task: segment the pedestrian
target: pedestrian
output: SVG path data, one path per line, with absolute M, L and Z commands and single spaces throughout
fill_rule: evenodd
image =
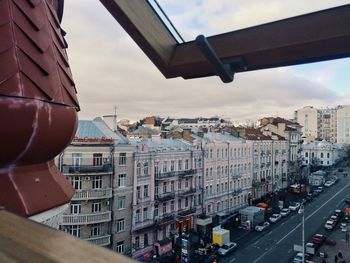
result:
M 334 262 L 337 263 L 338 263 L 338 256 L 336 254 L 335 257 Z

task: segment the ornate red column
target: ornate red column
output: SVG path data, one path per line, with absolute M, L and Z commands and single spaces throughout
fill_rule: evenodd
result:
M 60 20 L 58 16 L 63 5 L 62 0 L 0 0 L 0 7 L 0 154 L 0 205 L 10 211 L 23 216 L 29 216 L 69 202 L 74 192 L 70 185 L 61 174 L 53 162 L 53 158 L 57 155 L 69 144 L 75 133 L 77 126 L 77 111 L 79 107 L 76 96 L 76 92 L 65 50 L 67 45 L 63 37 L 64 33 L 60 27 Z

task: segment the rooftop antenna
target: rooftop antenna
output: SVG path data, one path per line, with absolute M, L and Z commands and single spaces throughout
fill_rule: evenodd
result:
M 114 108 L 113 123 L 114 132 L 118 131 L 117 130 L 117 107 L 115 104 Z

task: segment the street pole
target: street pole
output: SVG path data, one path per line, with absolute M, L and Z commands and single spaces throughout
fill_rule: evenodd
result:
M 305 224 L 304 209 L 304 205 L 301 205 L 298 212 L 299 214 L 302 213 L 302 245 L 301 243 L 302 247 L 302 263 L 305 263 Z

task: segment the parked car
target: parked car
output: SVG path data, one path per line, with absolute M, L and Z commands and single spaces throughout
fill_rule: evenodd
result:
M 339 181 L 337 180 L 339 180 L 337 176 L 333 176 L 332 175 L 331 180 L 335 182 L 335 183 Z
M 285 217 L 289 215 L 290 213 L 290 209 L 288 208 L 282 208 L 280 212 L 280 215 L 283 217 Z
M 340 219 L 344 216 L 344 212 L 342 210 L 338 209 L 336 210 L 335 210 L 334 214 Z
M 340 225 L 340 228 L 342 232 L 347 232 L 347 223 L 346 222 L 342 222 Z
M 260 223 L 255 226 L 255 230 L 259 232 L 261 232 L 269 228 L 270 224 L 269 222 L 263 222 L 261 223 Z
M 232 242 L 228 242 L 230 243 L 224 244 L 220 249 L 219 247 L 218 253 L 219 255 L 224 256 L 234 251 L 237 247 L 237 243 Z
M 292 211 L 297 211 L 300 207 L 300 203 L 296 202 L 292 202 L 294 203 L 290 204 L 289 209 Z
M 317 187 L 314 191 L 318 193 L 322 193 L 324 189 L 322 188 L 324 187 L 321 186 Z
M 315 189 L 312 193 L 314 197 L 318 196 L 319 195 L 319 191 L 318 193 Z
M 329 187 L 333 185 L 334 184 L 330 181 L 326 181 L 324 185 L 325 187 Z
M 303 253 L 299 252 L 298 252 L 293 259 L 292 263 L 302 263 L 303 261 Z M 305 253 L 305 262 L 309 262 L 308 260 L 311 258 L 309 254 Z
M 324 235 L 320 234 L 316 234 L 313 236 L 313 240 L 312 241 L 314 244 L 321 245 L 325 242 L 326 238 Z
M 308 193 L 306 196 L 306 200 L 311 201 L 313 198 L 313 194 L 312 193 Z
M 281 221 L 281 215 L 279 214 L 272 214 L 269 219 L 269 220 L 271 223 L 275 223 L 279 221 L 280 219 Z
M 336 225 L 340 219 L 340 218 L 339 214 L 338 216 L 336 215 L 332 215 L 329 220 L 331 220 L 335 221 Z
M 333 230 L 336 224 L 336 222 L 332 220 L 327 220 L 324 226 L 325 229 L 329 230 Z

